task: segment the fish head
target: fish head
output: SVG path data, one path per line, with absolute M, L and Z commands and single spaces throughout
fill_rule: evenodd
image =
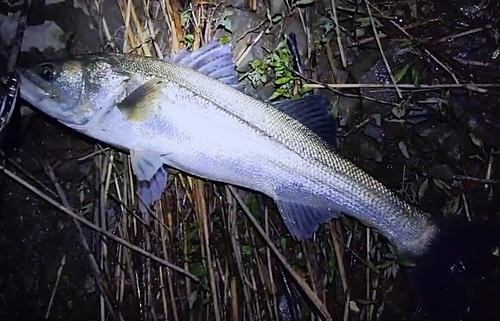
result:
M 68 126 L 77 129 L 86 127 L 93 119 L 99 118 L 103 115 L 112 107 L 116 100 L 125 90 L 123 85 L 130 77 L 114 65 L 111 58 L 107 55 L 89 54 L 70 59 L 49 61 L 19 69 L 21 97 L 38 109 Z

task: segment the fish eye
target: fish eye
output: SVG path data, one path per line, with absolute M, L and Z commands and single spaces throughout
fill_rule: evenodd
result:
M 55 73 L 54 66 L 50 64 L 42 64 L 44 65 L 40 65 L 39 74 L 41 78 L 47 81 L 52 81 L 55 77 Z

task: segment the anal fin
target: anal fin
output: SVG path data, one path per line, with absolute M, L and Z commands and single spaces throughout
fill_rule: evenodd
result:
M 292 235 L 298 239 L 303 240 L 311 237 L 316 231 L 320 225 L 340 216 L 340 212 L 335 210 L 316 206 L 298 203 L 291 201 L 275 200 L 276 204 L 285 224 Z

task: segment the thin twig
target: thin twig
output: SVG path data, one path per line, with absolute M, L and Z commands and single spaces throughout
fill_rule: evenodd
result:
M 422 49 L 426 54 L 446 71 L 453 79 L 456 84 L 459 84 L 458 78 L 456 76 L 451 70 L 428 50 L 426 48 L 422 48 Z M 403 28 L 396 22 L 392 19 L 388 21 L 404 34 L 409 39 L 416 43 L 418 43 L 418 41 Z M 375 8 L 373 9 L 380 12 L 380 10 L 370 4 L 370 8 L 371 7 Z
M 487 26 L 484 27 L 474 28 L 466 31 L 451 35 L 444 37 L 436 41 L 435 44 L 443 43 L 446 42 L 454 40 L 458 38 L 466 36 L 485 31 L 486 30 L 491 29 L 491 27 Z
M 348 89 L 363 88 L 383 88 L 392 89 L 397 87 L 401 89 L 422 90 L 422 89 L 431 90 L 450 89 L 459 88 L 485 93 L 485 90 L 480 88 L 500 88 L 500 84 L 489 83 L 469 84 L 439 84 L 435 85 L 423 84 L 416 85 L 412 84 L 399 84 L 395 85 L 389 84 L 337 84 L 334 83 L 330 84 L 320 84 L 306 83 L 303 87 L 316 88 Z
M 324 320 L 333 320 L 324 304 L 320 301 L 318 297 L 297 273 L 293 269 L 289 264 L 286 259 L 279 251 L 272 241 L 269 238 L 258 222 L 252 214 L 246 205 L 232 186 L 228 186 L 228 188 L 248 218 L 250 220 L 261 236 L 266 242 L 286 270 L 300 287 L 306 294 L 311 301 L 319 312 Z
M 45 319 L 48 320 L 50 315 L 50 311 L 54 301 L 55 295 L 57 291 L 59 283 L 62 273 L 64 267 L 66 263 L 66 255 L 63 255 L 60 265 L 58 269 L 57 275 L 56 282 L 53 289 L 47 310 L 45 315 Z
M 364 0 L 366 7 L 370 20 L 375 39 L 383 60 L 388 73 L 396 91 L 399 98 L 402 99 L 403 97 L 401 92 L 397 85 L 397 83 L 392 72 L 392 70 L 385 55 L 384 50 L 384 49 L 378 36 L 378 32 L 372 13 L 370 3 L 368 0 Z
M 476 182 L 481 184 L 485 184 L 487 187 L 487 184 L 499 184 L 500 182 L 496 180 L 494 180 L 487 178 L 480 178 L 468 176 L 460 175 L 456 175 L 452 178 L 455 180 L 462 181 L 467 181 Z M 491 175 L 491 170 L 490 166 L 488 166 L 487 173 L 487 177 Z
M 335 27 L 336 37 L 340 55 L 342 63 L 342 65 L 345 69 L 347 66 L 347 60 L 345 50 L 343 44 L 339 26 L 339 21 L 338 21 L 336 5 L 335 0 L 330 0 L 331 8 L 332 10 Z
M 74 219 L 73 218 L 73 222 L 78 232 L 79 239 L 82 246 L 84 250 L 97 285 L 98 285 L 102 297 L 103 297 L 107 307 L 114 319 L 118 318 L 116 314 L 115 309 L 116 304 L 112 301 L 110 293 L 106 289 L 104 282 L 103 283 L 104 278 L 99 268 L 94 256 L 93 256 L 80 224 L 78 220 Z M 53 170 L 47 163 L 44 166 L 45 171 L 54 185 L 56 189 L 57 193 L 63 204 L 67 208 L 71 208 L 67 197 L 62 187 L 61 187 Z M 121 314 L 119 318 L 122 319 Z
M 90 228 L 112 240 L 161 264 L 166 266 L 188 277 L 192 280 L 199 282 L 199 278 L 187 271 L 150 253 L 147 252 L 136 246 L 88 221 L 56 201 L 18 176 L 14 173 L 0 165 L 0 169 L 8 176 L 52 205 L 63 212 Z

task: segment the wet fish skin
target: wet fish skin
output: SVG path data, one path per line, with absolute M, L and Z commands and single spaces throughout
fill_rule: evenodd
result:
M 167 165 L 196 176 L 252 189 L 273 198 L 290 232 L 299 239 L 310 237 L 319 225 L 345 213 L 376 229 L 390 240 L 400 252 L 415 255 L 423 253 L 438 231 L 430 216 L 398 198 L 395 194 L 356 166 L 333 151 L 324 140 L 324 123 L 307 115 L 319 107 L 312 104 L 307 108 L 294 108 L 298 103 L 303 105 L 315 98 L 306 98 L 276 106 L 255 99 L 236 89 L 236 80 L 228 72 L 234 68 L 222 49 L 210 44 L 205 48 L 191 54 L 184 51 L 171 61 L 123 54 L 91 54 L 64 61 L 55 61 L 21 70 L 21 96 L 37 108 L 77 131 L 121 149 L 130 152 L 133 169 L 141 184 L 139 193 L 147 205 L 159 198 L 165 186 L 167 177 L 162 165 Z

